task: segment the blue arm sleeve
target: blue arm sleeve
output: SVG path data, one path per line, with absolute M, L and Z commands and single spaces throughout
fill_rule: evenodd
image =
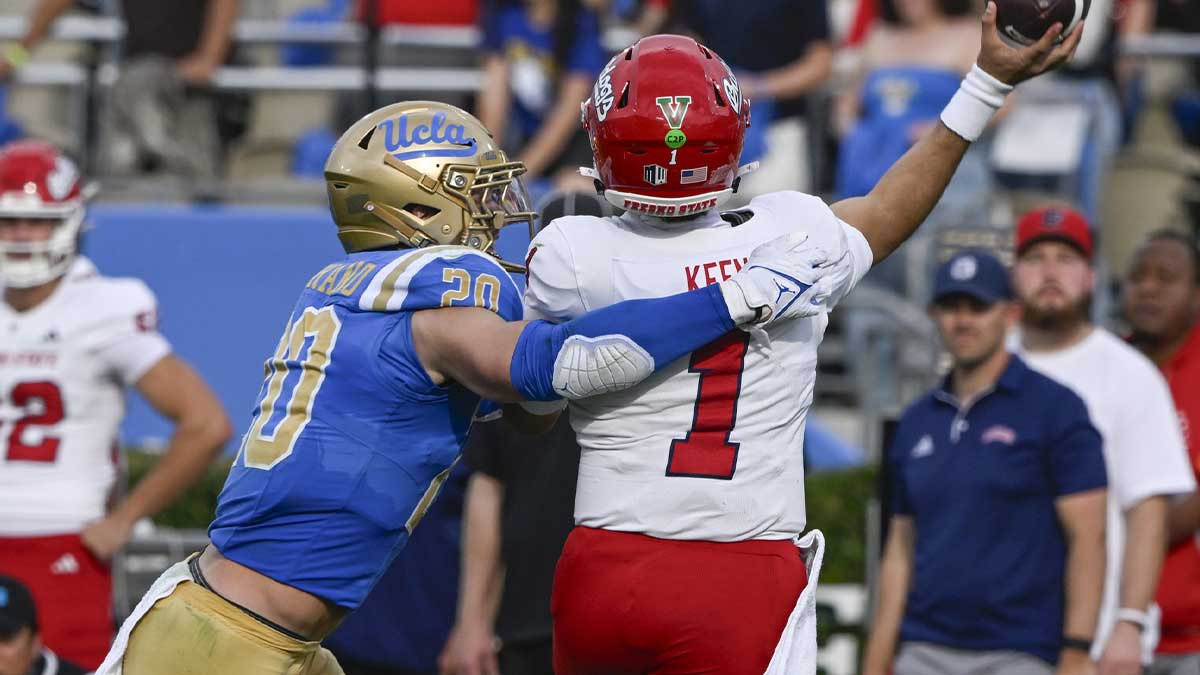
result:
M 531 322 L 521 335 L 515 348 L 510 368 L 512 386 L 528 400 L 547 401 L 561 398 L 552 385 L 557 357 L 569 338 L 576 336 L 591 338 L 621 336 L 638 346 L 652 358 L 655 371 L 678 358 L 720 337 L 735 328 L 718 283 L 697 290 L 663 298 L 625 301 L 584 315 L 562 324 L 552 324 L 542 321 Z

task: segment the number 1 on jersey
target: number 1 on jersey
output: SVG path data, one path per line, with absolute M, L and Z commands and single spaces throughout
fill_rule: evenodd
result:
M 741 387 L 741 377 L 751 335 L 741 330 L 734 330 L 715 342 L 693 352 L 688 371 L 699 374 L 698 393 L 691 427 L 684 438 L 672 440 L 666 472 L 667 476 L 707 478 L 730 480 L 734 475 L 739 444 L 730 442 L 729 438 L 736 420 L 737 404 Z

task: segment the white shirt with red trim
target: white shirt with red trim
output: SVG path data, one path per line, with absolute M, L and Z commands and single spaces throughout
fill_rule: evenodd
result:
M 741 330 L 668 366 L 631 390 L 570 402 L 570 416 L 582 450 L 574 517 L 578 525 L 647 534 L 662 538 L 719 541 L 794 538 L 805 528 L 802 440 L 816 374 L 817 349 L 829 320 L 826 313 L 768 327 L 769 344 Z M 798 229 L 809 232 L 809 242 L 843 258 L 832 272 L 837 290 L 827 305 L 831 308 L 867 273 L 874 259 L 864 235 L 838 219 L 820 199 L 793 191 L 762 195 L 738 212 L 737 225 L 712 211 L 692 221 L 671 224 L 634 213 L 610 218 L 575 216 L 557 219 L 537 235 L 530 248 L 525 317 L 562 321 L 624 300 L 667 296 L 719 282 L 739 272 L 755 246 Z
M 102 517 L 115 476 L 114 453 L 124 409 L 125 390 L 171 351 L 167 342 L 156 330 L 156 298 L 141 280 L 101 277 L 87 259 L 78 259 L 54 293 L 37 307 L 19 313 L 0 300 L 0 536 L 35 536 L 77 533 L 88 522 Z

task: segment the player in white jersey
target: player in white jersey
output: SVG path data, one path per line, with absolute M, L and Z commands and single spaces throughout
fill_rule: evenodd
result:
M 1089 225 L 1083 215 L 1066 208 L 1048 207 L 1032 211 L 1020 219 L 1016 227 L 1014 285 L 1023 308 L 1020 332 L 1014 343 L 1029 365 L 1071 387 L 1084 401 L 1103 439 L 1109 479 L 1106 582 L 1092 653 L 1099 664 L 1100 675 L 1138 674 L 1151 661 L 1158 638 L 1158 611 L 1153 602 L 1167 546 L 1167 499 L 1192 493 L 1196 487 L 1177 415 L 1166 381 L 1148 358 L 1089 319 L 1094 274 L 1091 267 L 1093 243 Z
M 731 70 L 715 53 L 687 37 L 654 35 L 617 54 L 602 72 L 582 113 L 595 155 L 591 174 L 609 201 L 628 212 L 619 218 L 568 217 L 552 223 L 533 240 L 528 259 L 527 316 L 564 320 L 622 300 L 651 297 L 720 282 L 738 271 L 755 245 L 799 229 L 836 264 L 825 278 L 831 289 L 824 311 L 790 325 L 749 333 L 735 331 L 628 390 L 570 404 L 582 452 L 576 501 L 576 523 L 557 568 L 553 601 L 555 670 L 559 675 L 711 672 L 732 675 L 815 672 L 815 634 L 807 569 L 794 544 L 805 526 L 801 440 L 814 386 L 817 351 L 831 309 L 871 268 L 903 242 L 931 211 L 970 142 L 978 136 L 1014 84 L 1067 60 L 1079 37 L 1078 29 L 1056 48 L 1054 27 L 1035 48 L 1016 50 L 998 40 L 992 4 L 984 18 L 984 42 L 977 65 L 942 116 L 942 122 L 893 167 L 868 196 L 827 206 L 818 198 L 793 192 L 770 193 L 731 213 L 718 213 L 745 171 L 737 166 L 750 111 Z M 819 559 L 820 543 L 812 543 L 809 560 Z
M 572 405 L 571 414 L 581 446 L 588 449 L 581 460 L 576 506 L 576 525 L 642 533 L 655 537 L 729 542 L 751 539 L 791 539 L 804 528 L 803 465 L 788 449 L 800 450 L 806 411 L 812 400 L 818 344 L 828 321 L 827 312 L 769 332 L 764 339 L 739 330 L 657 374 L 635 389 L 592 398 Z M 844 259 L 831 274 L 834 291 L 827 304 L 831 307 L 869 270 L 874 256 L 862 233 L 840 221 L 819 198 L 792 192 L 757 196 L 746 209 L 724 214 L 711 210 L 674 231 L 636 213 L 602 220 L 587 216 L 559 218 L 535 239 L 526 300 L 527 315 L 560 321 L 624 300 L 681 292 L 728 279 L 742 267 L 754 247 L 804 225 L 811 243 Z M 676 477 L 711 479 L 701 482 Z
M 52 650 L 91 669 L 100 665 L 112 638 L 110 558 L 127 540 L 136 521 L 163 508 L 199 479 L 229 436 L 229 423 L 218 401 L 195 372 L 174 355 L 156 328 L 156 299 L 141 280 L 102 277 L 76 250 L 88 191 L 73 163 L 51 146 L 24 141 L 0 148 L 0 331 L 0 539 L 0 573 L 22 579 L 38 601 L 43 639 Z M 127 388 L 135 387 L 156 409 L 177 423 L 165 457 L 126 499 L 108 508 L 116 471 L 116 443 Z

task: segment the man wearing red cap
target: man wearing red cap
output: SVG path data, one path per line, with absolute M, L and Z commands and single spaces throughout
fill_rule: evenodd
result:
M 1093 241 L 1090 225 L 1082 215 L 1068 208 L 1046 207 L 1028 213 L 1017 222 L 1014 285 L 1023 310 L 1018 339 L 1020 352 L 1030 366 L 1070 386 L 1085 400 L 1091 418 L 1101 432 L 1110 481 L 1108 517 L 1108 559 L 1104 597 L 1091 655 L 1099 662 L 1099 675 L 1139 675 L 1150 660 L 1158 637 L 1158 611 L 1153 601 L 1166 547 L 1167 500 L 1170 495 L 1191 493 L 1195 487 L 1168 386 L 1152 362 L 1117 337 L 1090 322 L 1090 311 L 1095 274 L 1092 267 Z

